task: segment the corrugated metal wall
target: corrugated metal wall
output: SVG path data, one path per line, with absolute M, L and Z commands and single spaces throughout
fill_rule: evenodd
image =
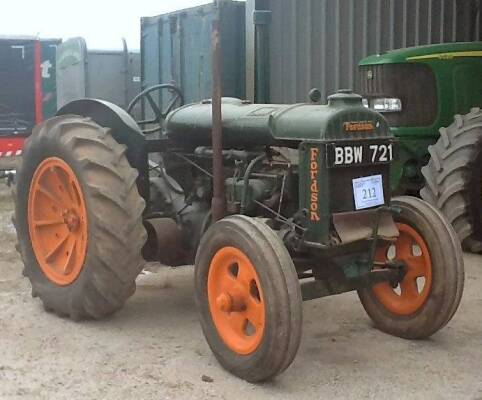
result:
M 57 103 L 58 109 L 70 101 L 86 97 L 97 98 L 112 102 L 123 108 L 127 107 L 132 98 L 140 92 L 140 54 L 136 51 L 128 51 L 124 41 L 124 50 L 88 50 L 86 42 L 83 38 L 70 38 L 57 47 Z
M 365 56 L 397 48 L 434 43 L 474 40 L 481 40 L 481 19 L 477 12 L 482 0 L 247 0 L 247 96 L 253 100 L 254 94 L 254 33 L 252 13 L 254 9 L 265 9 L 273 11 L 269 32 L 270 101 L 277 103 L 305 101 L 309 90 L 313 87 L 321 88 L 323 98 L 341 88 L 357 89 L 357 62 Z

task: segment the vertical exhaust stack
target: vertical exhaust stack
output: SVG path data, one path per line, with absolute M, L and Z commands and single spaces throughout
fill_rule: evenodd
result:
M 224 176 L 223 171 L 222 148 L 222 112 L 221 108 L 222 90 L 221 43 L 220 27 L 221 9 L 221 0 L 213 0 L 216 10 L 212 25 L 212 69 L 213 73 L 212 108 L 212 139 L 213 161 L 213 194 L 211 208 L 213 222 L 223 218 L 225 213 Z

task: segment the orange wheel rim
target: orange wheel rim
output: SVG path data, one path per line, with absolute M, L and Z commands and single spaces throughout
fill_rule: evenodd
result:
M 87 214 L 83 194 L 78 180 L 70 166 L 60 158 L 52 157 L 42 161 L 35 171 L 31 182 L 28 201 L 28 219 L 29 231 L 33 250 L 40 267 L 47 278 L 57 285 L 69 285 L 79 276 L 84 263 L 87 247 Z
M 265 305 L 260 281 L 255 268 L 246 255 L 238 249 L 233 247 L 224 247 L 217 251 L 210 264 L 208 278 L 208 297 L 210 312 L 219 335 L 225 344 L 234 352 L 245 356 L 255 351 L 262 341 L 265 327 Z
M 385 244 L 377 249 L 375 260 L 382 263 L 389 261 L 401 261 L 405 263 L 406 267 L 406 274 L 397 287 L 393 288 L 389 282 L 385 282 L 378 284 L 373 287 L 373 291 L 376 297 L 383 305 L 388 310 L 394 314 L 405 316 L 413 314 L 419 310 L 425 303 L 430 293 L 432 282 L 432 264 L 428 247 L 422 237 L 411 227 L 405 224 L 397 223 L 400 234 L 397 241 L 392 244 Z

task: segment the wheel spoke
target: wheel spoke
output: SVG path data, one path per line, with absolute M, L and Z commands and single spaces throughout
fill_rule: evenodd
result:
M 249 292 L 249 287 L 250 281 L 254 279 L 254 275 L 253 274 L 250 266 L 245 263 L 239 260 L 238 265 L 238 270 L 237 281 L 243 285 L 248 292 Z
M 71 244 L 68 247 L 67 253 L 68 251 L 67 259 L 63 267 L 63 273 L 66 274 L 68 273 L 73 269 L 69 266 L 71 266 L 71 261 L 74 253 L 76 249 L 76 245 L 77 241 L 73 236 L 71 241 L 70 239 Z
M 155 101 L 153 99 L 150 93 L 148 91 L 145 95 L 153 111 L 157 118 L 156 117 L 157 122 L 162 115 L 162 113 L 159 108 Z
M 50 192 L 46 187 L 40 184 L 39 185 L 37 189 L 37 192 L 40 193 L 50 200 L 53 203 L 60 209 L 64 208 L 63 207 L 63 206 L 57 197 Z
M 400 284 L 401 292 L 401 296 L 413 299 L 420 295 L 419 294 L 416 280 L 408 277 L 406 277 Z
M 51 261 L 53 256 L 57 254 L 57 253 L 67 240 L 69 237 L 69 233 L 62 238 L 63 239 L 58 240 L 56 244 L 54 246 L 47 254 L 45 257 L 46 261 L 49 262 Z
M 421 256 L 410 256 L 404 259 L 408 266 L 408 269 L 407 274 L 408 274 L 413 277 L 421 277 L 425 276 L 426 272 L 426 263 L 424 258 L 422 254 Z
M 403 233 L 401 233 L 399 238 L 398 239 L 395 244 L 396 248 L 396 259 L 403 259 L 411 255 L 412 255 L 412 240 L 410 237 Z
M 41 227 L 56 225 L 59 225 L 64 223 L 64 221 L 63 219 L 59 217 L 60 218 L 46 219 L 34 220 L 34 224 L 36 228 Z
M 73 182 L 60 170 L 61 169 L 55 168 L 55 174 L 59 182 L 59 186 L 63 187 L 60 191 L 62 197 L 66 196 L 69 198 L 65 199 L 66 198 L 63 199 L 67 201 L 67 203 L 74 203 L 78 206 L 78 198 L 73 192 L 72 194 L 73 186 L 72 187 Z
M 173 108 L 176 103 L 179 99 L 180 98 L 179 94 L 176 94 L 164 111 L 161 116 L 162 116 L 163 119 L 165 119 L 169 113 Z
M 246 326 L 247 320 L 246 316 L 244 312 L 232 312 L 228 317 L 230 321 L 231 326 L 235 332 L 242 336 L 246 336 L 245 330 Z
M 257 301 L 251 296 L 249 296 L 249 300 L 247 305 L 246 316 L 253 326 L 255 327 L 256 331 L 262 328 L 264 323 L 264 307 L 262 303 Z

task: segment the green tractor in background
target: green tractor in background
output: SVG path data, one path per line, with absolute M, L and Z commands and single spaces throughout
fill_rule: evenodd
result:
M 482 41 L 421 46 L 391 51 L 384 54 L 367 57 L 360 62 L 360 90 L 366 106 L 384 114 L 390 125 L 392 132 L 399 140 L 399 148 L 397 158 L 391 173 L 391 189 L 398 194 L 419 194 L 425 200 L 439 208 L 454 227 L 465 249 L 477 253 L 482 251 Z

